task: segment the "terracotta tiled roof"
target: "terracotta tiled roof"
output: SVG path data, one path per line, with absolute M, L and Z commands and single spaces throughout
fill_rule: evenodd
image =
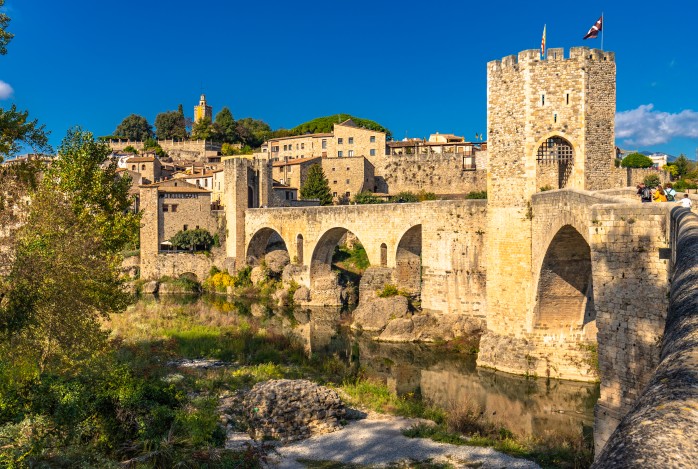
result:
M 154 157 L 131 157 L 126 160 L 127 163 L 152 162 L 156 161 Z

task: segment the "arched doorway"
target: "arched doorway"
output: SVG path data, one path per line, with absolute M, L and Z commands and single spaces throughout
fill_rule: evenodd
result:
M 572 144 L 565 139 L 559 136 L 552 136 L 545 139 L 540 145 L 537 150 L 536 157 L 537 164 L 536 179 L 536 185 L 538 189 L 560 189 L 568 186 L 574 164 L 574 150 Z
M 246 261 L 250 265 L 255 266 L 260 265 L 265 258 L 267 254 L 276 251 L 285 251 L 288 258 L 288 250 L 284 241 L 278 232 L 270 228 L 262 228 L 254 234 L 249 243 L 247 249 Z
M 399 288 L 415 293 L 421 292 L 421 265 L 422 243 L 422 224 L 412 227 L 404 233 L 398 244 L 396 255 L 396 261 L 395 278 Z
M 589 245 L 578 231 L 570 225 L 565 225 L 554 236 L 549 246 L 543 261 L 539 278 L 537 292 L 534 328 L 545 335 L 558 334 L 568 335 L 581 332 L 585 324 L 596 319 L 593 301 L 592 269 Z

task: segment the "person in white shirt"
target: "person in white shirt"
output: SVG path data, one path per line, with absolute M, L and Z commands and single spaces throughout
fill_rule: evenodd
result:
M 692 202 L 688 195 L 689 194 L 684 194 L 684 198 L 680 201 L 682 207 L 686 208 L 691 209 L 692 205 Z

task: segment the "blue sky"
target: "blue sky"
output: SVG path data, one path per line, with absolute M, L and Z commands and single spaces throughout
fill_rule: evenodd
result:
M 548 47 L 600 46 L 600 39 L 583 41 L 582 37 L 604 10 L 604 49 L 615 51 L 617 63 L 617 142 L 622 148 L 658 150 L 695 157 L 698 140 L 698 3 L 692 0 L 655 2 L 631 1 L 538 2 L 386 1 L 319 2 L 233 1 L 102 1 L 7 0 L 4 10 L 12 19 L 9 29 L 15 36 L 5 56 L 0 56 L 0 107 L 16 103 L 52 130 L 51 141 L 56 146 L 70 126 L 80 125 L 98 135 L 110 134 L 123 118 L 132 113 L 144 115 L 152 123 L 159 112 L 176 109 L 181 102 L 190 116 L 202 89 L 216 112 L 227 105 L 236 118 L 253 117 L 265 120 L 274 128 L 291 127 L 315 117 L 343 112 L 375 120 L 391 129 L 395 138 L 428 136 L 432 132 L 455 133 L 469 139 L 486 130 L 486 62 L 523 50 L 539 47 L 543 25 L 547 24 Z

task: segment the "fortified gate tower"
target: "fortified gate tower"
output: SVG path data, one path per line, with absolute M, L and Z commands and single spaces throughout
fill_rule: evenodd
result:
M 488 151 L 489 157 L 487 177 L 488 209 L 487 249 L 488 253 L 487 294 L 488 302 L 487 327 L 492 334 L 516 338 L 527 338 L 533 326 L 532 318 L 536 304 L 536 284 L 534 258 L 531 196 L 542 190 L 569 188 L 592 190 L 608 188 L 614 160 L 614 124 L 616 93 L 616 71 L 613 53 L 577 47 L 570 49 L 569 58 L 565 58 L 563 49 L 549 49 L 547 59 L 541 59 L 539 50 L 528 50 L 488 63 Z M 481 358 L 481 364 L 488 364 L 486 356 Z

